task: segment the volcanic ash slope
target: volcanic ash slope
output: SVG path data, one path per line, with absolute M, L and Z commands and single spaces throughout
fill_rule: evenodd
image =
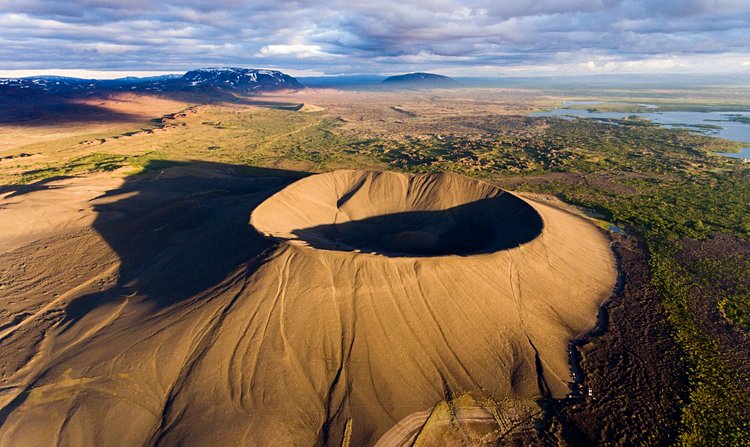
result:
M 2 441 L 33 444 L 61 438 L 66 444 L 253 445 L 365 445 L 397 445 L 429 437 L 430 422 L 447 411 L 446 402 L 493 402 L 534 399 L 542 395 L 565 396 L 570 380 L 567 346 L 571 339 L 594 326 L 599 305 L 611 294 L 617 276 L 614 261 L 606 236 L 582 218 L 538 202 L 523 199 L 484 183 L 451 174 L 423 175 L 353 171 L 339 171 L 307 177 L 278 192 L 252 211 L 251 224 L 257 231 L 279 240 L 261 266 L 245 277 L 240 270 L 211 291 L 149 316 L 125 305 L 97 326 L 98 334 L 90 344 L 98 349 L 77 350 L 70 345 L 82 328 L 73 327 L 58 335 L 56 365 L 46 367 L 49 385 L 61 386 L 84 375 L 91 378 L 90 390 L 60 400 L 38 385 L 6 418 Z M 469 407 L 466 419 L 481 420 Z M 439 436 L 456 435 L 453 428 Z

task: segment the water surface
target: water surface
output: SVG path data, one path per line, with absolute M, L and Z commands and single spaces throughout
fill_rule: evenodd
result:
M 570 119 L 583 118 L 598 120 L 609 119 L 622 119 L 629 116 L 637 116 L 663 126 L 671 128 L 684 128 L 696 133 L 715 136 L 742 143 L 750 143 L 750 124 L 730 120 L 731 116 L 738 115 L 750 118 L 750 110 L 742 109 L 735 111 L 714 111 L 706 112 L 684 111 L 659 111 L 658 106 L 651 104 L 637 104 L 655 111 L 638 113 L 630 112 L 606 112 L 567 108 L 574 106 L 603 104 L 601 101 L 564 101 L 561 108 L 529 114 L 532 116 L 553 116 Z M 719 153 L 728 157 L 750 159 L 750 147 L 744 147 L 737 153 Z

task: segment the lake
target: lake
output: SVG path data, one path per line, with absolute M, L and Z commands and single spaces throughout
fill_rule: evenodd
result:
M 750 118 L 750 111 L 746 110 L 711 112 L 658 111 L 658 106 L 649 104 L 638 104 L 655 111 L 640 113 L 610 112 L 591 112 L 587 110 L 566 108 L 573 106 L 582 106 L 602 104 L 602 101 L 565 101 L 561 108 L 529 114 L 532 116 L 555 116 L 570 119 L 576 118 L 599 119 L 620 119 L 634 115 L 646 119 L 663 126 L 673 128 L 685 128 L 694 132 L 723 138 L 743 143 L 750 143 L 750 124 L 743 123 L 729 120 L 731 115 L 738 115 Z M 743 147 L 739 153 L 719 153 L 728 157 L 750 159 L 750 147 Z M 720 128 L 712 129 L 690 126 L 707 126 L 705 125 L 717 126 Z

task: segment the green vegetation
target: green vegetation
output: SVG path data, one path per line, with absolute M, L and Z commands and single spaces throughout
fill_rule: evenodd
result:
M 84 172 L 96 172 L 113 171 L 123 166 L 130 161 L 132 157 L 101 153 L 94 153 L 87 155 L 75 158 L 61 165 L 51 165 L 47 167 L 30 170 L 24 172 L 18 182 L 20 184 L 26 184 L 45 179 L 55 177 L 72 175 Z
M 670 173 L 683 175 L 723 168 L 725 164 L 723 160 L 710 156 L 713 151 L 732 151 L 739 147 L 736 143 L 677 130 L 663 129 L 639 118 L 612 119 L 617 125 L 602 124 L 583 119 L 571 121 L 557 120 L 544 120 L 521 129 L 514 128 L 487 134 L 480 138 L 469 138 L 459 135 L 431 135 L 395 140 L 379 139 L 353 142 L 345 149 L 348 153 L 368 156 L 384 163 L 394 169 L 416 172 L 447 171 L 488 178 L 522 174 L 543 174 L 555 172 L 600 173 L 616 170 L 630 172 L 645 172 L 656 175 Z
M 690 385 L 690 400 L 683 409 L 681 422 L 682 426 L 678 444 L 685 446 L 709 445 L 726 446 L 738 446 L 745 445 L 750 428 L 747 411 L 750 407 L 749 398 L 738 383 L 738 378 L 727 364 L 715 339 L 708 335 L 697 320 L 689 298 L 690 281 L 695 279 L 675 261 L 667 246 L 652 242 L 650 246 L 653 283 L 662 292 L 664 299 L 663 304 L 667 312 L 670 322 L 676 331 L 675 337 L 689 357 L 691 369 L 689 377 Z
M 23 184 L 63 175 L 110 171 L 123 167 L 131 168 L 126 172 L 133 174 L 149 168 L 149 162 L 155 160 L 191 161 L 198 160 L 221 162 L 241 165 L 273 167 L 281 163 L 300 162 L 303 169 L 322 169 L 347 163 L 354 157 L 342 150 L 349 141 L 333 132 L 335 121 L 325 118 L 321 112 L 301 113 L 280 110 L 248 109 L 239 112 L 231 108 L 204 106 L 154 120 L 152 126 L 133 131 L 104 134 L 99 133 L 26 146 L 17 150 L 19 154 L 42 153 L 46 156 L 38 162 L 30 157 L 11 156 L 10 160 L 19 160 L 17 164 L 6 163 L 0 170 L 0 184 Z
M 161 160 L 157 154 L 151 152 L 139 155 L 121 155 L 95 152 L 88 155 L 74 158 L 62 164 L 51 164 L 46 167 L 25 171 L 19 179 L 17 184 L 28 184 L 37 181 L 56 177 L 76 175 L 77 174 L 113 171 L 125 167 L 130 167 L 129 174 L 135 174 L 147 169 L 152 170 L 163 169 L 174 164 L 173 162 Z
M 241 112 L 230 108 L 204 106 L 155 120 L 154 127 L 111 135 L 98 134 L 52 144 L 33 145 L 18 149 L 24 152 L 50 151 L 53 162 L 11 174 L 6 169 L 0 183 L 15 183 L 33 181 L 56 175 L 113 169 L 117 165 L 132 164 L 138 171 L 148 159 L 203 160 L 258 166 L 272 166 L 298 161 L 305 170 L 322 170 L 362 164 L 412 172 L 447 171 L 485 178 L 530 174 L 541 175 L 554 172 L 572 172 L 595 173 L 614 169 L 658 174 L 675 169 L 683 173 L 710 168 L 724 168 L 707 154 L 714 151 L 734 151 L 739 144 L 676 130 L 661 129 L 636 116 L 614 121 L 617 125 L 598 124 L 585 120 L 566 121 L 541 119 L 523 126 L 482 125 L 487 129 L 480 137 L 433 133 L 404 138 L 356 139 L 339 130 L 341 123 L 326 116 L 324 112 L 301 113 L 279 110 L 245 110 Z
M 746 124 L 750 124 L 750 116 L 741 115 L 737 114 L 728 114 L 730 115 L 726 115 L 728 121 L 737 122 Z
M 564 108 L 575 110 L 586 110 L 592 113 L 607 112 L 636 113 L 642 113 L 652 111 L 654 108 L 639 104 L 620 102 L 602 102 L 594 105 L 588 104 L 576 104 Z
M 545 147 L 543 140 L 505 135 L 497 135 L 481 139 L 473 139 L 457 136 L 434 136 L 426 138 L 409 138 L 403 141 L 375 140 L 351 143 L 345 151 L 351 154 L 365 155 L 387 164 L 394 169 L 415 172 L 449 171 L 467 175 L 487 176 L 491 174 L 526 173 L 538 173 L 554 170 L 578 157 L 573 150 L 560 143 L 554 143 Z
M 708 288 L 719 286 L 725 296 L 718 301 L 719 309 L 722 315 L 730 321 L 750 331 L 750 257 L 748 253 L 726 253 L 720 256 L 707 257 L 695 259 L 686 265 L 687 269 L 702 280 L 701 286 Z
M 631 96 L 630 92 L 622 92 L 614 95 L 618 100 L 605 96 L 597 98 L 589 98 L 584 95 L 581 99 L 589 104 L 574 104 L 564 108 L 575 110 L 586 110 L 593 113 L 605 112 L 628 113 L 645 113 L 657 111 L 662 112 L 672 111 L 677 112 L 734 112 L 740 109 L 747 109 L 749 104 L 745 101 L 735 101 L 729 104 L 726 100 L 710 99 L 704 100 L 693 98 L 688 99 L 680 98 L 664 98 L 657 94 L 640 97 Z M 717 102 L 724 103 L 719 106 Z M 592 104 L 589 102 L 597 102 Z

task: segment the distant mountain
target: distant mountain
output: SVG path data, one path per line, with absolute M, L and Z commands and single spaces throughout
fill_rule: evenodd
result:
M 458 87 L 460 83 L 449 77 L 431 73 L 416 73 L 411 73 L 393 76 L 386 78 L 382 84 L 392 87 L 415 88 L 445 88 Z
M 295 89 L 305 88 L 294 78 L 279 71 L 225 67 L 223 68 L 208 68 L 189 71 L 177 81 L 185 86 L 196 87 L 211 87 L 242 91 L 248 93 L 264 91 Z
M 70 88 L 88 83 L 94 83 L 97 81 L 84 79 L 58 76 L 33 76 L 22 78 L 0 78 L 0 88 L 26 90 L 26 89 L 48 91 L 52 91 Z
M 0 78 L 0 95 L 19 97 L 38 95 L 61 95 L 102 93 L 114 91 L 151 92 L 199 92 L 203 93 L 218 92 L 234 92 L 248 94 L 281 90 L 296 90 L 305 88 L 295 78 L 278 71 L 270 70 L 224 67 L 192 70 L 182 75 L 168 75 L 142 78 L 130 77 L 108 80 L 99 80 L 52 76 L 38 76 L 22 78 Z

